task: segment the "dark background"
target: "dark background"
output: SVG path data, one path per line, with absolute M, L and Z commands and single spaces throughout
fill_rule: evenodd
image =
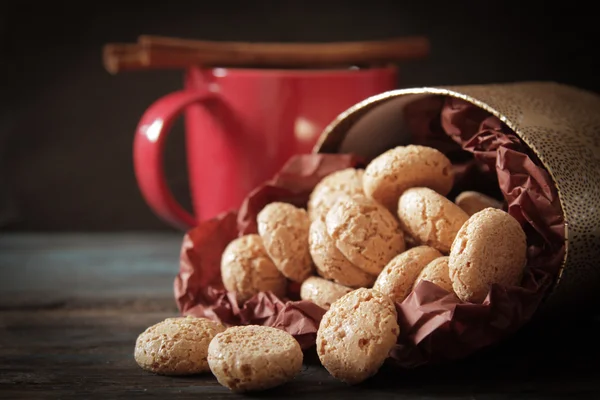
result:
M 364 2 L 336 1 L 170 2 L 145 3 L 135 6 L 103 2 L 53 3 L 14 2 L 0 8 L 0 175 L 0 230 L 62 230 L 150 230 L 171 228 L 153 215 L 140 196 L 134 179 L 131 152 L 134 129 L 145 108 L 162 95 L 181 88 L 182 74 L 178 71 L 132 72 L 111 76 L 102 68 L 101 47 L 108 42 L 133 42 L 142 33 L 219 40 L 260 41 L 313 41 L 364 40 L 406 35 L 428 35 L 432 44 L 431 57 L 402 65 L 400 87 L 427 85 L 486 83 L 526 80 L 553 80 L 600 92 L 599 64 L 596 60 L 598 38 L 594 13 L 588 9 L 566 5 L 552 7 L 541 2 L 433 1 L 372 1 Z M 176 196 L 189 207 L 182 126 L 178 124 L 166 152 L 167 174 Z

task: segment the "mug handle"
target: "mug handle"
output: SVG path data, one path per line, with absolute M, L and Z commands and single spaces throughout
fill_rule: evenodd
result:
M 136 129 L 133 147 L 134 170 L 138 185 L 144 198 L 148 204 L 158 216 L 178 229 L 187 230 L 195 226 L 197 222 L 193 215 L 188 212 L 176 201 L 167 184 L 163 168 L 163 153 L 167 137 L 173 123 L 188 105 L 195 103 L 204 102 L 215 97 L 214 93 L 204 89 L 198 90 L 182 90 L 167 95 L 154 102 L 145 112 L 141 118 Z

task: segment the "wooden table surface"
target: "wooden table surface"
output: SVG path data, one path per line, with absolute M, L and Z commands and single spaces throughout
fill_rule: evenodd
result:
M 0 237 L 0 398 L 46 399 L 51 398 L 175 398 L 216 399 L 248 396 L 235 395 L 219 385 L 211 375 L 180 378 L 156 376 L 139 369 L 133 358 L 134 343 L 138 334 L 148 326 L 178 313 L 172 295 L 172 282 L 176 271 L 181 234 L 12 234 L 2 233 Z M 559 321 L 525 328 L 515 337 L 494 348 L 466 360 L 449 365 L 407 371 L 386 366 L 375 378 L 355 387 L 349 387 L 332 379 L 310 353 L 301 374 L 292 383 L 251 397 L 288 398 L 312 398 L 492 399 L 600 398 L 600 318 L 588 318 L 575 322 Z

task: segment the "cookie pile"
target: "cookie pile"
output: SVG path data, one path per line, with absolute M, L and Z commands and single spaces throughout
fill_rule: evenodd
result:
M 328 175 L 317 184 L 309 198 L 306 210 L 287 203 L 277 202 L 266 205 L 257 216 L 258 233 L 242 236 L 232 241 L 222 254 L 221 271 L 223 286 L 242 302 L 260 292 L 268 291 L 285 298 L 289 280 L 301 284 L 299 296 L 327 310 L 318 328 L 316 347 L 321 364 L 336 378 L 350 384 L 359 383 L 375 374 L 383 364 L 399 335 L 395 303 L 402 303 L 421 280 L 426 280 L 466 302 L 482 303 L 493 284 L 519 285 L 526 262 L 526 236 L 518 221 L 501 209 L 503 203 L 477 192 L 463 192 L 452 201 L 446 197 L 455 183 L 451 161 L 438 150 L 424 146 L 410 145 L 393 148 L 374 159 L 363 169 L 348 168 Z M 234 390 L 258 390 L 283 383 L 300 370 L 303 353 L 289 334 L 269 328 L 248 326 L 225 329 L 217 324 L 183 319 L 181 323 L 197 326 L 203 334 L 185 335 L 202 347 L 202 351 L 188 350 L 188 360 L 155 361 L 160 349 L 147 344 L 140 347 L 154 351 L 152 360 L 136 350 L 136 359 L 142 367 L 161 373 L 189 370 L 190 357 L 196 357 L 198 371 L 209 368 L 222 384 Z M 157 328 L 151 328 L 140 336 L 156 335 Z M 272 365 L 278 365 L 277 371 L 269 370 Z M 176 358 L 185 351 L 173 352 Z M 162 339 L 160 346 L 170 342 Z

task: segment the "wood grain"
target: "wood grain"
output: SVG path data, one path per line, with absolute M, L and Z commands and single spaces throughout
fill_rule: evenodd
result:
M 232 394 L 209 375 L 180 378 L 157 376 L 143 371 L 136 365 L 132 355 L 135 337 L 148 326 L 177 313 L 170 289 L 180 241 L 180 235 L 100 234 L 96 235 L 5 235 L 0 238 L 0 268 L 2 287 L 0 318 L 0 398 L 48 399 L 53 398 L 207 398 L 216 399 L 245 397 Z M 333 379 L 318 363 L 314 353 L 308 352 L 302 373 L 291 383 L 263 393 L 259 397 L 314 399 L 319 398 L 472 399 L 496 399 L 597 398 L 600 393 L 600 371 L 597 360 L 600 355 L 600 319 L 592 318 L 586 320 L 528 327 L 514 338 L 498 347 L 458 363 L 409 371 L 387 366 L 374 378 L 356 387 L 349 387 Z M 37 296 L 46 291 L 53 294 L 54 301 L 45 301 Z M 20 286 L 11 288 L 5 281 L 11 277 L 19 279 Z M 6 300 L 17 295 L 23 302 Z

